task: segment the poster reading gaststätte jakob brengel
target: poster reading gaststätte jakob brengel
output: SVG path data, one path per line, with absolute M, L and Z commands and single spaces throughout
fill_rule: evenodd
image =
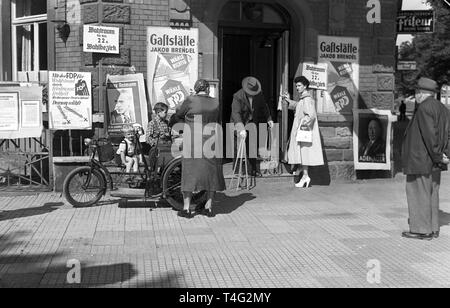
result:
M 319 101 L 318 108 L 318 112 L 323 113 L 351 113 L 353 109 L 358 109 L 358 103 L 359 75 L 360 45 L 359 38 L 328 36 L 318 36 L 318 62 L 327 64 L 328 68 L 328 82 L 327 91 L 323 92 L 323 99 Z
M 198 29 L 175 29 L 164 27 L 148 27 L 147 47 L 148 53 L 148 81 L 149 93 L 152 107 L 159 102 L 163 102 L 169 106 L 169 114 L 175 113 L 176 107 L 182 103 L 189 94 L 195 83 L 198 78 L 198 44 L 199 38 Z

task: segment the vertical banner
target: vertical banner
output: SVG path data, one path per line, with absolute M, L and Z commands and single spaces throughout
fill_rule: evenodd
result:
M 55 130 L 83 130 L 92 128 L 92 112 L 91 73 L 83 72 L 49 72 L 49 103 L 50 129 Z
M 131 74 L 129 75 L 107 75 L 107 98 L 109 111 L 108 124 L 108 133 L 111 135 L 121 135 L 123 126 L 126 125 L 140 124 L 145 130 L 148 123 L 148 105 L 145 92 L 144 78 L 143 74 Z
M 359 70 L 360 53 L 359 38 L 327 36 L 318 36 L 318 58 L 320 63 L 327 64 L 328 70 L 328 84 L 321 107 L 318 108 L 320 112 L 327 113 L 349 113 L 358 108 Z
M 169 106 L 169 115 L 175 113 L 176 107 L 182 103 L 189 94 L 195 83 L 198 78 L 198 45 L 199 38 L 198 29 L 176 29 L 161 27 L 150 27 L 148 31 L 148 84 L 150 97 L 152 106 L 159 102 L 163 102 Z

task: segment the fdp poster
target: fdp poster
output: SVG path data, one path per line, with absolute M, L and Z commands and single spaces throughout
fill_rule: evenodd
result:
M 183 102 L 193 88 L 195 83 L 198 78 L 198 45 L 199 38 L 198 29 L 175 29 L 163 27 L 150 27 L 148 30 L 148 81 L 149 93 L 152 107 L 159 102 L 163 102 L 169 106 L 169 114 L 173 114 L 177 106 Z
M 83 130 L 92 128 L 92 102 L 91 73 L 83 72 L 49 72 L 49 105 L 50 129 L 57 130 Z
M 328 81 L 327 90 L 324 94 L 321 106 L 319 103 L 318 111 L 324 113 L 351 113 L 353 109 L 357 109 L 358 100 L 359 78 L 360 45 L 359 38 L 326 36 L 318 36 L 318 58 L 320 63 L 327 64 L 328 70 Z

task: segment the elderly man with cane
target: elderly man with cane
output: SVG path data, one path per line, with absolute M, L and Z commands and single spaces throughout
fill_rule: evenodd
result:
M 446 170 L 449 163 L 449 142 L 450 118 L 448 109 L 440 102 L 434 98 L 438 88 L 437 83 L 433 80 L 426 78 L 420 78 L 416 90 L 416 111 L 406 131 L 402 152 L 402 159 L 404 166 L 404 172 L 407 176 L 406 190 L 409 213 L 409 232 L 403 232 L 402 236 L 406 238 L 428 240 L 439 237 L 439 192 L 442 170 Z

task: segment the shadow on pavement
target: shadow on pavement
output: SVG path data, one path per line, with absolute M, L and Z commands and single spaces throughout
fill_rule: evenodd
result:
M 439 212 L 439 217 L 440 227 L 450 225 L 450 213 L 443 212 L 441 209 Z
M 46 204 L 45 204 L 41 207 L 25 208 L 7 211 L 0 211 L 0 221 L 4 221 L 6 220 L 22 218 L 41 215 L 45 214 L 50 213 L 57 210 L 61 207 L 64 206 L 64 203 L 48 203 Z
M 215 212 L 218 215 L 225 214 L 229 214 L 233 212 L 246 203 L 257 198 L 251 193 L 244 193 L 237 196 L 228 196 L 222 193 L 218 193 L 216 197 L 216 203 L 218 204 L 214 206 Z

